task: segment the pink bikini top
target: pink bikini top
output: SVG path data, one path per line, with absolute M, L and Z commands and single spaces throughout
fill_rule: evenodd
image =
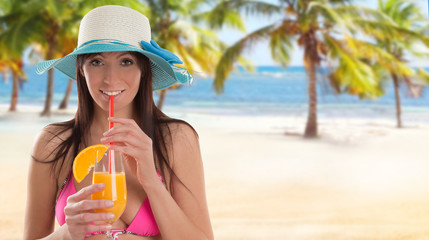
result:
M 128 228 L 124 229 L 116 229 L 111 232 L 117 232 L 133 234 L 143 236 L 154 236 L 159 234 L 160 232 L 152 212 L 150 204 L 147 198 L 144 201 L 137 214 L 132 221 Z M 61 227 L 65 222 L 65 218 L 64 209 L 67 203 L 67 198 L 71 195 L 76 194 L 76 188 L 75 188 L 71 172 L 67 178 L 63 187 L 60 192 L 59 196 L 56 203 L 55 212 L 57 220 Z M 90 235 L 100 234 L 99 231 L 95 233 L 87 233 L 86 236 L 92 236 Z

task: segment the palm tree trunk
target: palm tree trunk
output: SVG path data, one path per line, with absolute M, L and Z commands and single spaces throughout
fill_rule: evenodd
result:
M 161 110 L 163 106 L 165 100 L 166 94 L 168 89 L 164 89 L 160 91 L 160 95 L 159 99 L 157 103 L 157 107 Z
M 48 72 L 48 77 L 47 92 L 46 96 L 44 109 L 41 114 L 41 116 L 50 116 L 51 112 L 50 110 L 51 108 L 53 92 L 53 76 L 54 70 L 52 67 Z
M 46 97 L 45 101 L 45 105 L 43 110 L 41 114 L 41 116 L 50 116 L 51 112 L 51 108 L 53 92 L 54 83 L 53 80 L 54 69 L 52 68 L 48 71 L 47 88 Z M 53 47 L 54 46 L 50 45 L 50 49 L 48 50 L 47 59 L 52 59 L 53 53 Z
M 13 84 L 11 98 L 11 102 L 10 106 L 9 111 L 12 112 L 16 111 L 18 99 L 18 87 L 19 81 L 18 74 L 15 72 L 13 72 Z
M 59 107 L 59 109 L 66 109 L 68 105 L 69 100 L 71 93 L 73 85 L 73 80 L 69 78 L 68 81 L 68 83 L 66 91 L 63 99 Z
M 50 116 L 51 112 L 51 107 L 53 95 L 54 81 L 53 77 L 54 71 L 52 67 L 48 72 L 48 77 L 47 90 L 44 109 L 41 114 L 41 116 Z M 47 38 L 48 38 L 49 47 L 47 53 L 47 59 L 53 59 L 54 51 L 57 42 L 56 37 L 59 26 L 55 23 L 53 23 L 51 29 L 50 33 L 49 33 Z
M 308 58 L 306 66 L 306 70 L 308 78 L 308 89 L 309 101 L 307 121 L 305 131 L 304 137 L 307 138 L 313 138 L 317 137 L 318 133 L 317 114 L 317 101 L 316 78 L 315 63 L 309 59 Z
M 396 110 L 397 126 L 398 128 L 402 128 L 401 109 L 401 101 L 399 89 L 399 80 L 397 75 L 396 74 L 392 74 L 392 77 L 394 85 L 395 94 L 396 106 Z

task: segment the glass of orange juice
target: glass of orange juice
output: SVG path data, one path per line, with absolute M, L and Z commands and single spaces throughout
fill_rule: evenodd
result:
M 101 191 L 91 195 L 91 200 L 110 200 L 114 202 L 114 206 L 110 208 L 104 209 L 96 209 L 95 212 L 104 212 L 113 213 L 115 216 L 115 218 L 111 220 L 99 223 L 97 224 L 112 224 L 121 216 L 125 209 L 127 200 L 127 190 L 126 183 L 125 172 L 122 160 L 122 156 L 120 152 L 114 151 L 109 149 L 104 155 L 99 162 L 96 161 L 93 174 L 93 184 L 104 183 L 106 187 Z M 106 234 L 107 234 L 107 239 L 113 239 L 112 234 L 109 230 Z

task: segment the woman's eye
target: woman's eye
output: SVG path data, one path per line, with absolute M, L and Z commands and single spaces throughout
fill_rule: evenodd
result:
M 121 64 L 124 65 L 132 65 L 133 63 L 134 62 L 130 59 L 123 59 Z
M 102 62 L 101 61 L 97 59 L 94 59 L 90 61 L 90 64 L 93 66 L 101 66 L 102 64 Z

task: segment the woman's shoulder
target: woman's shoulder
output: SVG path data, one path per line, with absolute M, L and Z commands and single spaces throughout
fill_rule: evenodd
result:
M 55 151 L 57 150 L 59 145 L 70 135 L 72 130 L 66 127 L 61 123 L 57 124 L 52 124 L 48 125 L 42 129 L 36 137 L 34 143 L 32 156 L 38 161 L 43 162 L 47 162 L 52 161 L 55 155 Z
M 191 125 L 186 122 L 179 121 L 177 122 L 169 123 L 170 132 L 171 134 L 169 139 L 171 148 L 169 148 L 169 154 L 172 158 L 171 159 L 173 168 L 177 167 L 175 163 L 180 161 L 180 165 L 194 164 L 194 161 L 200 161 L 200 153 L 199 138 L 197 133 L 195 129 Z
M 183 140 L 197 140 L 198 142 L 198 136 L 197 132 L 192 125 L 191 125 L 185 121 L 181 120 L 177 121 L 176 121 L 168 123 L 169 133 L 170 131 L 172 141 L 176 144 L 178 141 Z

